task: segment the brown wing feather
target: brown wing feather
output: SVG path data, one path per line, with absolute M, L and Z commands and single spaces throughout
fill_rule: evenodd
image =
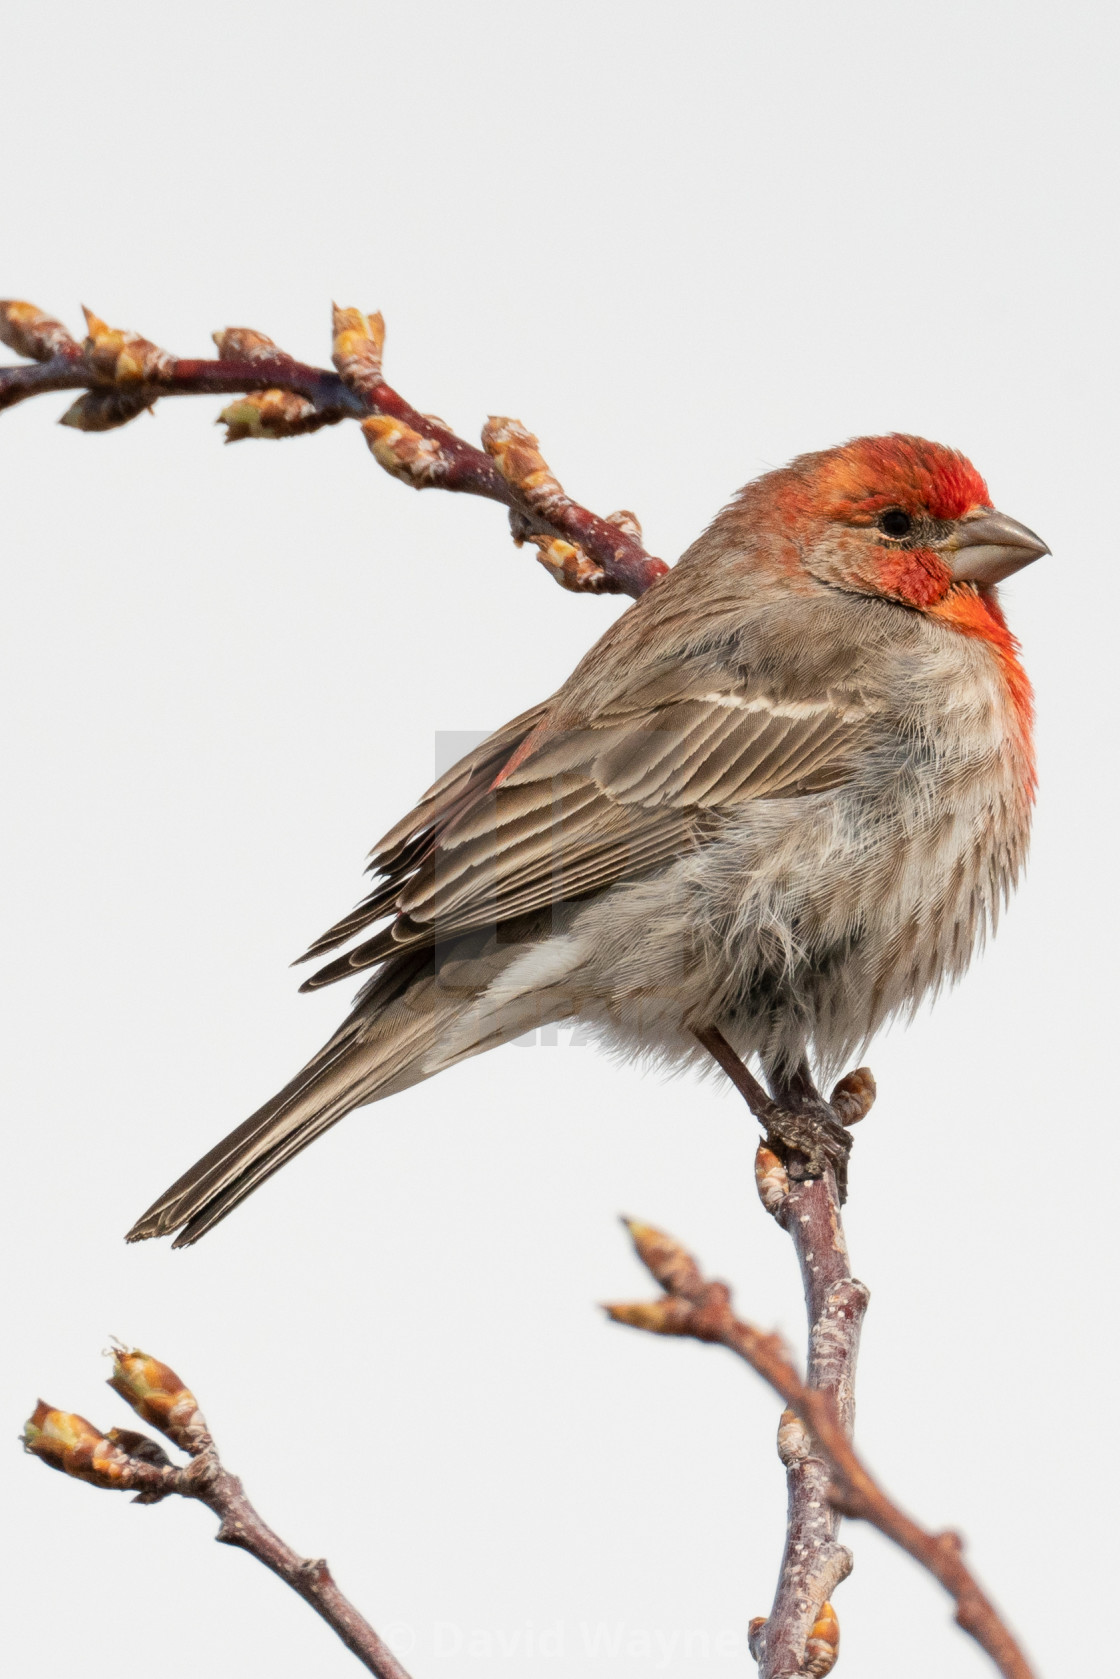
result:
M 306 961 L 337 947 L 365 927 L 391 913 L 402 884 L 434 846 L 439 831 L 469 807 L 489 785 L 498 770 L 545 715 L 552 700 L 534 706 L 494 732 L 432 784 L 409 813 L 371 849 L 368 870 L 387 876 L 377 888 L 315 941 L 297 962 Z
M 815 699 L 789 699 L 774 695 L 736 671 L 714 669 L 710 659 L 656 672 L 579 728 L 549 729 L 552 701 L 514 720 L 447 773 L 374 850 L 372 866 L 387 876 L 376 891 L 311 948 L 316 955 L 389 913 L 396 921 L 314 975 L 304 989 L 317 988 L 395 955 L 636 877 L 695 844 L 706 813 L 731 813 L 750 799 L 787 797 L 835 786 L 847 776 L 871 717 L 867 703 L 855 688 L 832 689 Z

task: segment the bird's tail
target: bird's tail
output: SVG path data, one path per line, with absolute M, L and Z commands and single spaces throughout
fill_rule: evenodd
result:
M 451 954 L 454 960 L 435 962 L 431 951 L 391 964 L 363 994 L 349 1019 L 293 1080 L 193 1166 L 152 1204 L 126 1235 L 129 1242 L 178 1232 L 174 1247 L 190 1245 L 218 1223 L 267 1178 L 352 1109 L 406 1089 L 458 1061 L 511 1040 L 532 1027 L 570 1012 L 570 1004 L 553 990 L 515 986 L 496 1004 L 491 986 L 519 955 L 517 948 L 481 949 L 464 939 Z

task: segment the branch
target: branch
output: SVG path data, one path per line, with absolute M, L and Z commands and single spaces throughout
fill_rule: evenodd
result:
M 777 1155 L 761 1144 L 755 1162 L 762 1202 L 793 1239 L 802 1274 L 809 1328 L 807 1386 L 832 1397 L 845 1434 L 850 1436 L 854 1420 L 854 1386 L 861 1328 L 869 1297 L 866 1287 L 851 1277 L 836 1188 L 831 1171 L 820 1178 L 791 1183 Z M 814 1621 L 834 1590 L 851 1573 L 852 1554 L 837 1541 L 841 1517 L 829 1498 L 830 1469 L 794 1413 L 786 1412 L 779 1427 L 778 1450 L 787 1473 L 787 1530 L 777 1589 L 769 1620 L 752 1625 L 763 1679 L 798 1673 Z
M 415 488 L 436 488 L 480 496 L 508 507 L 514 543 L 535 545 L 541 562 L 561 586 L 579 592 L 640 594 L 669 569 L 644 549 L 637 519 L 627 511 L 600 518 L 567 496 L 538 451 L 538 439 L 516 420 L 492 417 L 482 431 L 482 451 L 461 439 L 436 417 L 419 413 L 381 378 L 385 325 L 379 313 L 368 317 L 353 309 L 334 309 L 333 373 L 295 361 L 263 334 L 242 327 L 214 334 L 219 360 L 179 359 L 134 332 L 112 329 L 86 309 L 87 337 L 79 344 L 61 323 L 27 302 L 0 300 L 0 340 L 30 361 L 0 370 L 0 410 L 50 390 L 83 390 L 60 423 L 84 431 L 116 430 L 167 396 L 245 393 L 221 413 L 228 440 L 292 438 L 350 418 L 359 421 L 372 454 L 388 473 Z
M 801 1675 L 814 1679 L 830 1671 L 836 1652 L 835 1621 L 830 1609 L 813 1601 L 814 1593 L 847 1575 L 851 1558 L 833 1540 L 825 1509 L 869 1522 L 930 1572 L 955 1600 L 957 1622 L 989 1654 L 1004 1679 L 1036 1679 L 1017 1641 L 965 1563 L 959 1535 L 928 1532 L 906 1515 L 878 1485 L 854 1450 L 849 1435 L 852 1416 L 851 1373 L 867 1290 L 848 1276 L 836 1193 L 829 1177 L 791 1185 L 777 1157 L 762 1146 L 755 1167 L 764 1204 L 795 1236 L 808 1292 L 821 1306 L 813 1322 L 809 1381 L 802 1380 L 780 1335 L 765 1333 L 734 1316 L 727 1284 L 704 1279 L 694 1259 L 674 1240 L 648 1225 L 628 1223 L 638 1255 L 665 1292 L 657 1301 L 607 1306 L 614 1320 L 659 1334 L 684 1336 L 725 1346 L 745 1361 L 781 1396 L 787 1406 L 779 1430 L 779 1449 L 791 1476 L 791 1524 L 775 1608 L 769 1621 L 752 1623 L 752 1644 L 764 1675 Z M 816 1545 L 816 1559 L 801 1576 L 804 1597 L 793 1605 L 809 1620 L 816 1648 L 793 1648 L 786 1606 L 798 1588 L 786 1589 L 801 1544 Z M 818 1516 L 798 1497 L 802 1538 L 794 1537 L 795 1485 L 812 1489 L 822 1505 Z
M 106 1436 L 83 1417 L 53 1409 L 41 1400 L 25 1427 L 24 1448 L 49 1466 L 98 1487 L 134 1492 L 134 1502 L 152 1504 L 172 1494 L 199 1500 L 219 1517 L 218 1541 L 244 1549 L 280 1577 L 321 1616 L 365 1667 L 380 1679 L 408 1679 L 407 1673 L 367 1622 L 339 1590 L 324 1559 L 303 1559 L 265 1524 L 248 1499 L 239 1479 L 224 1467 L 194 1396 L 167 1366 L 137 1350 L 118 1350 L 109 1384 L 143 1418 L 188 1455 L 185 1466 L 174 1463 L 155 1439 L 131 1430 L 111 1429 Z
M 788 1503 L 786 1533 L 777 1589 L 769 1618 L 757 1617 L 750 1625 L 751 1649 L 760 1665 L 760 1679 L 828 1673 L 838 1654 L 839 1629 L 829 1598 L 854 1565 L 850 1552 L 838 1542 L 839 1515 L 829 1501 L 829 1471 L 795 1416 L 788 1414 L 779 1429 L 778 1451 L 786 1470 Z M 791 1236 L 801 1269 L 808 1324 L 808 1385 L 834 1397 L 846 1434 L 852 1435 L 855 1379 L 861 1326 L 868 1300 L 868 1291 L 851 1277 L 841 1215 L 842 1188 L 831 1170 L 816 1178 L 809 1178 L 807 1158 L 786 1148 L 779 1157 L 769 1146 L 759 1146 L 755 1177 L 763 1205 Z M 769 1137 L 780 1110 L 719 1030 L 710 1027 L 695 1034 L 738 1089 Z M 865 1117 L 875 1100 L 875 1080 L 865 1067 L 838 1082 L 829 1104 L 833 1120 L 849 1127 Z
M 568 497 L 539 450 L 538 439 L 515 419 L 490 417 L 476 449 L 434 416 L 416 410 L 382 379 L 383 317 L 334 308 L 333 372 L 297 362 L 261 333 L 237 327 L 215 334 L 218 360 L 181 360 L 135 333 L 111 328 L 87 310 L 87 337 L 79 344 L 61 323 L 26 302 L 0 302 L 0 339 L 29 362 L 0 370 L 0 410 L 48 390 L 81 391 L 60 423 L 85 431 L 114 430 L 169 396 L 233 394 L 240 397 L 220 414 L 228 441 L 289 438 L 355 418 L 381 468 L 408 485 L 483 496 L 507 507 L 515 544 L 531 543 L 556 582 L 576 592 L 641 594 L 669 569 L 645 550 L 638 520 L 626 511 L 600 518 Z M 631 1226 L 640 1255 L 666 1290 L 657 1303 L 607 1308 L 618 1320 L 662 1333 L 719 1341 L 751 1363 L 788 1403 L 778 1434 L 789 1497 L 785 1548 L 772 1613 L 750 1624 L 761 1679 L 819 1679 L 835 1664 L 839 1633 L 829 1597 L 853 1565 L 837 1534 L 842 1514 L 868 1519 L 936 1576 L 956 1600 L 958 1622 L 986 1649 L 1007 1679 L 1032 1679 L 1024 1655 L 963 1562 L 958 1538 L 921 1530 L 877 1486 L 851 1448 L 855 1367 L 867 1292 L 850 1274 L 835 1177 L 806 1178 L 808 1162 L 792 1148 L 783 1160 L 762 1146 L 756 1169 L 762 1202 L 793 1239 L 802 1273 L 810 1329 L 807 1380 L 802 1383 L 783 1344 L 733 1317 L 726 1285 L 705 1281 L 686 1252 L 648 1226 Z M 204 1501 L 220 1517 L 219 1540 L 247 1548 L 312 1604 L 370 1670 L 392 1679 L 407 1678 L 377 1636 L 338 1592 L 325 1563 L 302 1560 L 260 1521 L 236 1478 L 223 1468 L 192 1397 L 165 1366 L 134 1352 L 119 1356 L 112 1386 L 192 1456 L 187 1466 L 173 1465 L 154 1440 L 122 1430 L 103 1436 L 83 1419 L 40 1406 L 28 1425 L 27 1448 L 55 1467 L 101 1486 L 131 1488 L 143 1503 L 175 1493 Z M 697 1033 L 765 1126 L 779 1110 L 718 1032 Z M 875 1087 L 865 1069 L 841 1082 L 832 1095 L 832 1117 L 847 1126 L 866 1114 Z M 197 1425 L 168 1427 L 132 1385 L 142 1367 L 160 1392 L 174 1388 Z

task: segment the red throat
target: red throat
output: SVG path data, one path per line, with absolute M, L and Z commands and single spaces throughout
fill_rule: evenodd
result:
M 941 620 L 962 634 L 985 641 L 995 653 L 1010 703 L 1018 740 L 1026 766 L 1025 793 L 1033 801 L 1036 785 L 1033 733 L 1034 709 L 1032 688 L 1019 657 L 1019 644 L 1010 630 L 994 592 L 966 584 L 957 584 L 944 598 L 927 609 L 931 617 Z
M 947 594 L 952 582 L 951 569 L 944 559 L 930 549 L 884 551 L 877 558 L 874 569 L 877 592 L 926 611 Z

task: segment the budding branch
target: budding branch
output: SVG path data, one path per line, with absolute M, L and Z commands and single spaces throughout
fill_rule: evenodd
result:
M 59 1411 L 41 1401 L 25 1427 L 24 1447 L 51 1467 L 102 1488 L 132 1492 L 137 1503 L 155 1503 L 173 1494 L 202 1502 L 219 1517 L 218 1541 L 244 1550 L 268 1567 L 315 1609 L 365 1667 L 380 1679 L 409 1679 L 406 1672 L 374 1630 L 337 1587 L 325 1559 L 304 1559 L 267 1526 L 247 1497 L 239 1479 L 224 1466 L 195 1397 L 169 1367 L 137 1349 L 119 1349 L 109 1384 L 142 1417 L 189 1456 L 186 1465 L 175 1464 L 156 1440 L 137 1431 L 113 1429 L 105 1435 L 83 1416 Z
M 627 511 L 599 517 L 570 498 L 550 470 L 533 435 L 517 420 L 491 417 L 476 449 L 433 416 L 420 413 L 382 379 L 382 316 L 334 308 L 331 371 L 296 362 L 260 332 L 234 327 L 215 334 L 218 360 L 179 359 L 134 332 L 111 328 L 87 310 L 84 342 L 33 304 L 0 301 L 0 340 L 29 361 L 0 370 L 0 410 L 49 391 L 81 391 L 61 423 L 82 431 L 114 430 L 168 397 L 187 395 L 241 395 L 221 415 L 228 441 L 290 438 L 350 419 L 357 419 L 376 462 L 406 485 L 478 495 L 506 506 L 515 543 L 530 542 L 555 581 L 574 592 L 643 594 L 668 568 L 644 549 L 638 520 Z M 783 1344 L 734 1316 L 725 1284 L 704 1280 L 694 1260 L 675 1242 L 646 1226 L 630 1225 L 638 1252 L 665 1292 L 658 1302 L 608 1307 L 611 1317 L 635 1327 L 722 1344 L 750 1364 L 787 1403 L 778 1436 L 789 1501 L 785 1546 L 772 1613 L 751 1623 L 751 1645 L 762 1679 L 821 1679 L 837 1660 L 838 1628 L 829 1598 L 853 1564 L 836 1536 L 841 1514 L 866 1519 L 928 1570 L 955 1599 L 958 1622 L 991 1656 L 1004 1679 L 1034 1679 L 1022 1650 L 964 1562 L 958 1537 L 925 1531 L 888 1499 L 852 1448 L 855 1364 L 868 1291 L 851 1276 L 832 1168 L 821 1177 L 792 1182 L 776 1153 L 759 1150 L 758 1185 L 764 1205 L 791 1236 L 801 1266 L 810 1332 L 807 1380 L 802 1380 Z M 27 1449 L 54 1467 L 96 1485 L 131 1490 L 145 1503 L 176 1493 L 205 1503 L 220 1517 L 219 1540 L 248 1550 L 310 1603 L 369 1670 L 385 1679 L 408 1678 L 374 1631 L 338 1590 L 325 1563 L 303 1560 L 261 1521 L 236 1477 L 223 1467 L 193 1397 L 168 1368 L 140 1353 L 120 1353 L 110 1385 L 190 1456 L 185 1467 L 173 1464 L 155 1440 L 126 1430 L 103 1435 L 83 1418 L 39 1404 L 24 1434 Z M 715 1040 L 706 1044 L 764 1124 L 772 1104 L 750 1074 Z M 832 1105 L 845 1125 L 865 1114 L 874 1088 L 863 1071 L 838 1085 Z
M 761 1146 L 755 1169 L 763 1203 L 793 1238 L 801 1264 L 811 1319 L 809 1381 L 802 1379 L 783 1341 L 734 1316 L 727 1285 L 705 1279 L 693 1257 L 676 1241 L 652 1227 L 628 1221 L 638 1255 L 665 1292 L 657 1301 L 607 1306 L 613 1320 L 657 1334 L 688 1337 L 726 1347 L 750 1365 L 787 1403 L 779 1431 L 779 1449 L 789 1477 L 790 1518 L 778 1592 L 770 1619 L 752 1622 L 752 1644 L 764 1676 L 827 1674 L 835 1654 L 835 1624 L 824 1598 L 851 1570 L 851 1555 L 833 1539 L 838 1514 L 866 1520 L 926 1568 L 955 1599 L 958 1623 L 986 1650 L 1005 1679 L 1036 1679 L 1023 1651 L 964 1561 L 959 1536 L 926 1531 L 903 1512 L 878 1485 L 851 1445 L 854 1364 L 868 1291 L 848 1274 L 847 1255 L 831 1167 L 822 1178 L 791 1184 L 775 1154 Z M 826 1647 L 819 1652 L 806 1649 L 810 1640 Z
M 466 442 L 433 416 L 420 413 L 382 379 L 383 319 L 336 307 L 333 313 L 333 373 L 295 361 L 263 334 L 241 327 L 214 334 L 219 360 L 179 359 L 134 332 L 111 328 L 87 309 L 87 337 L 79 343 L 60 322 L 28 302 L 0 301 L 0 340 L 32 361 L 0 370 L 0 410 L 49 391 L 84 390 L 61 423 L 86 432 L 117 429 L 169 396 L 247 393 L 222 413 L 228 440 L 290 438 L 349 418 L 359 420 L 372 453 L 386 471 L 416 488 L 436 488 L 480 496 L 507 506 L 515 543 L 531 542 L 560 585 L 578 592 L 640 594 L 669 568 L 643 549 L 639 524 L 629 512 L 601 518 L 567 496 L 538 451 L 536 437 L 515 420 L 492 418 L 483 430 L 483 450 Z

